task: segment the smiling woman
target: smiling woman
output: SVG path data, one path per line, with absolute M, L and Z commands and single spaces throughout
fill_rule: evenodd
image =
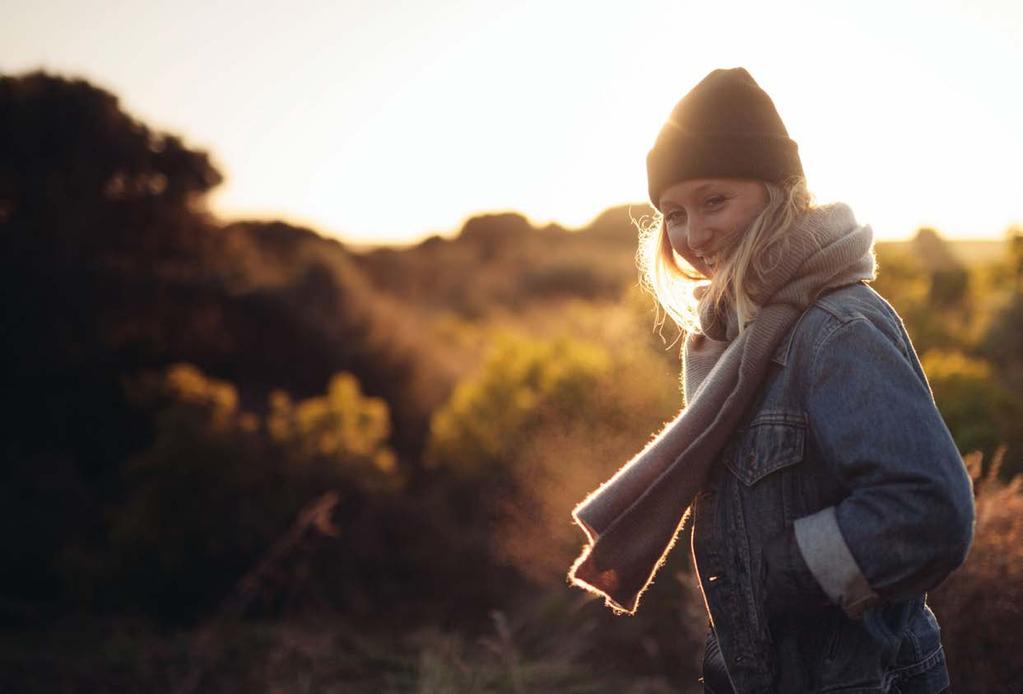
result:
M 765 209 L 768 195 L 763 184 L 755 180 L 733 179 L 697 179 L 677 183 L 669 187 L 661 196 L 660 209 L 664 211 L 664 220 L 668 237 L 674 251 L 690 262 L 695 268 L 707 277 L 712 276 L 720 260 L 728 257 L 754 219 Z
M 667 187 L 660 196 L 659 213 L 641 232 L 639 260 L 645 285 L 658 299 L 658 303 L 675 322 L 689 330 L 698 329 L 697 297 L 689 292 L 700 294 L 705 304 L 721 308 L 730 295 L 734 301 L 738 325 L 743 327 L 755 316 L 756 304 L 752 297 L 762 290 L 762 286 L 785 252 L 788 238 L 784 232 L 794 219 L 812 206 L 812 198 L 803 175 L 794 175 L 780 182 L 739 178 L 701 178 L 681 181 Z
M 660 197 L 661 221 L 646 238 L 646 256 L 660 256 L 649 266 L 655 274 L 653 284 L 657 293 L 670 304 L 670 294 L 665 287 L 680 278 L 696 279 L 716 277 L 717 281 L 707 284 L 705 303 L 721 308 L 730 293 L 733 297 L 740 329 L 754 317 L 756 308 L 753 298 L 784 252 L 787 236 L 783 232 L 794 217 L 809 208 L 810 198 L 803 176 L 794 176 L 781 183 L 735 178 L 697 179 L 682 181 L 668 187 Z M 690 312 L 679 317 L 684 325 L 695 326 L 695 302 L 687 302 Z
M 642 239 L 644 268 L 658 302 L 686 332 L 682 355 L 684 410 L 643 449 L 575 508 L 572 515 L 590 542 L 568 572 L 570 582 L 600 596 L 613 610 L 633 613 L 688 518 L 692 517 L 692 560 L 705 600 L 709 623 L 703 677 L 705 691 L 746 693 L 851 691 L 936 693 L 950 684 L 938 624 L 924 596 L 962 563 L 972 542 L 974 511 L 970 478 L 937 408 L 909 336 L 894 309 L 865 283 L 875 278 L 872 228 L 857 222 L 848 204 L 812 205 L 798 153 L 770 99 L 744 68 L 713 71 L 677 104 L 647 157 L 649 193 L 658 213 Z
M 660 214 L 642 234 L 640 259 L 646 282 L 674 321 L 690 330 L 698 327 L 696 296 L 677 298 L 678 280 L 718 279 L 702 288 L 704 305 L 721 309 L 729 294 L 733 295 L 739 331 L 755 316 L 756 308 L 754 298 L 786 249 L 786 228 L 812 204 L 798 152 L 769 96 L 752 80 L 729 83 L 721 80 L 705 80 L 687 99 L 677 105 L 648 156 L 649 194 Z

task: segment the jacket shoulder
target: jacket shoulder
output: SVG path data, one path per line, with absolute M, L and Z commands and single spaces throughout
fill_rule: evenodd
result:
M 774 361 L 784 366 L 789 359 L 795 342 L 803 349 L 808 347 L 815 352 L 816 344 L 837 327 L 856 320 L 866 320 L 902 348 L 905 342 L 902 321 L 892 306 L 872 288 L 864 283 L 860 282 L 832 290 L 820 296 L 803 313 L 775 352 Z
M 892 306 L 869 285 L 859 282 L 854 284 L 844 286 L 824 294 L 817 299 L 811 308 L 827 313 L 833 318 L 843 323 L 859 319 L 866 319 L 876 324 L 879 320 L 887 323 L 901 324 L 901 320 Z

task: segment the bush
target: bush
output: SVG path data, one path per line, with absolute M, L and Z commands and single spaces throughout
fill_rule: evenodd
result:
M 981 475 L 981 457 L 975 454 L 965 459 L 975 481 L 976 505 L 976 523 L 974 541 L 965 564 L 929 595 L 929 600 L 942 626 L 942 640 L 948 656 L 953 691 L 999 692 L 1011 690 L 1010 683 L 1023 682 L 1023 656 L 1011 636 L 1023 629 L 1023 477 L 1016 476 L 1010 482 L 1003 481 L 997 473 L 1001 456 L 996 456 L 996 463 Z
M 399 492 L 403 482 L 385 441 L 389 431 L 388 410 L 381 400 L 363 397 L 353 376 L 341 372 L 332 379 L 327 395 L 293 403 L 285 393 L 274 392 L 267 420 L 239 409 L 236 389 L 229 383 L 210 378 L 190 364 L 175 364 L 163 372 L 144 374 L 127 384 L 131 400 L 154 412 L 156 435 L 152 446 L 126 463 L 124 499 L 109 517 L 109 558 L 101 563 L 101 570 L 110 573 L 116 591 L 106 599 L 122 606 L 137 605 L 166 618 L 181 619 L 213 609 L 228 591 L 291 525 L 299 508 L 327 490 L 336 490 L 346 511 L 366 499 Z
M 961 452 L 980 451 L 989 461 L 999 444 L 1014 443 L 1022 440 L 1023 403 L 1019 396 L 1004 388 L 996 379 L 996 375 L 988 362 L 953 351 L 932 350 L 924 355 L 921 361 L 927 375 L 937 404 Z
M 447 405 L 434 415 L 425 461 L 429 467 L 444 466 L 464 476 L 501 478 L 517 458 L 525 442 L 529 440 L 546 418 L 564 423 L 594 417 L 593 396 L 600 379 L 610 368 L 610 356 L 599 346 L 563 337 L 546 342 L 504 333 L 497 336 L 478 374 L 458 385 Z

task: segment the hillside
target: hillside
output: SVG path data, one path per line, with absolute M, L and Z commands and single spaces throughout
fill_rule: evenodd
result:
M 478 316 L 495 306 L 521 308 L 534 302 L 561 296 L 573 296 L 586 299 L 614 299 L 637 278 L 634 259 L 638 232 L 628 219 L 628 206 L 609 209 L 584 228 L 569 230 L 556 225 L 535 228 L 520 214 L 511 213 L 482 215 L 469 219 L 454 238 L 433 236 L 412 247 L 398 249 L 384 248 L 353 255 L 353 259 L 377 289 L 424 309 L 456 311 L 465 316 Z

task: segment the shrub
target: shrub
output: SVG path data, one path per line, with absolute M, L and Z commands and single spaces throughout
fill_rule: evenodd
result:
M 448 404 L 434 415 L 425 463 L 432 467 L 443 466 L 469 477 L 502 476 L 503 469 L 516 460 L 521 449 L 547 417 L 565 423 L 593 415 L 593 395 L 601 377 L 610 367 L 610 358 L 600 346 L 564 337 L 543 341 L 504 333 L 497 336 L 477 375 L 466 380 L 456 388 Z
M 212 609 L 241 577 L 291 525 L 301 507 L 327 490 L 337 491 L 345 514 L 365 500 L 399 491 L 403 482 L 385 440 L 389 432 L 388 410 L 381 400 L 363 397 L 354 378 L 344 372 L 333 377 L 326 395 L 294 403 L 281 391 L 274 393 L 267 420 L 239 409 L 236 390 L 232 384 L 208 377 L 193 365 L 180 363 L 162 372 L 144 374 L 127 384 L 130 399 L 153 412 L 156 434 L 152 446 L 126 463 L 124 500 L 110 513 L 109 558 L 105 563 L 116 590 L 107 599 L 152 610 L 164 617 L 183 618 Z
M 1023 682 L 1023 656 L 1011 636 L 1023 629 L 1023 477 L 1017 476 L 1006 482 L 997 474 L 1002 455 L 996 456 L 994 465 L 981 475 L 980 455 L 975 454 L 965 458 L 975 481 L 976 505 L 976 523 L 974 541 L 966 562 L 927 598 L 942 625 L 942 640 L 948 656 L 953 691 L 1002 692 L 1011 683 Z
M 990 364 L 986 361 L 970 357 L 955 351 L 932 350 L 926 353 L 921 360 L 938 406 L 961 452 L 980 451 L 989 461 L 999 443 L 1015 443 L 1023 438 L 1020 423 L 1023 419 L 1023 401 L 999 383 Z

